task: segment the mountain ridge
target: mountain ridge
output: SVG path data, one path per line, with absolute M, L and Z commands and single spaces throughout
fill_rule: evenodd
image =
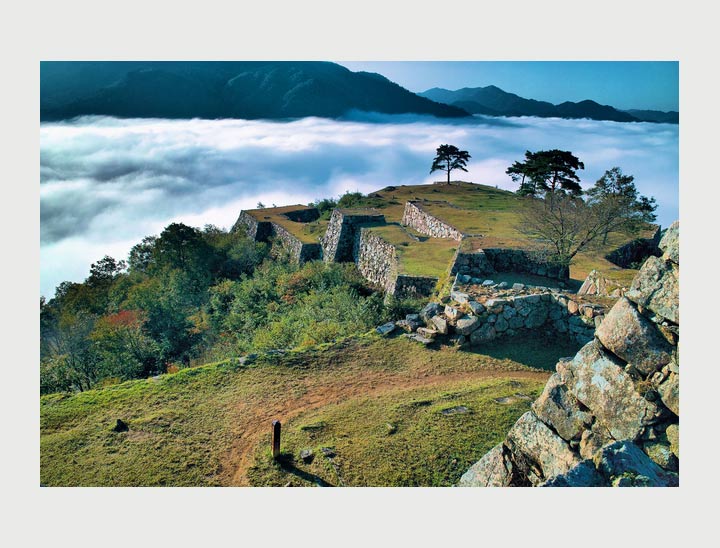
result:
M 428 99 L 462 108 L 470 113 L 493 116 L 523 116 L 554 117 L 574 119 L 589 118 L 595 120 L 605 120 L 623 122 L 679 123 L 679 114 L 675 111 L 665 111 L 634 109 L 623 110 L 588 99 L 577 102 L 567 101 L 557 104 L 525 98 L 513 93 L 507 92 L 494 85 L 473 88 L 467 87 L 452 91 L 442 88 L 432 88 L 417 94 Z
M 392 114 L 414 113 L 453 118 L 469 116 L 464 110 L 421 97 L 380 75 L 364 72 L 353 72 L 340 65 L 328 62 L 252 61 L 203 62 L 185 61 L 124 61 L 118 62 L 83 61 L 79 62 L 41 62 L 41 121 L 68 119 L 83 115 L 106 115 L 126 117 L 280 119 L 313 116 L 338 118 L 352 109 Z

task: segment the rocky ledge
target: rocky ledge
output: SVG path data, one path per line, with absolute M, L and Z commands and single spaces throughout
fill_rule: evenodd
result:
M 660 243 L 661 257 L 649 257 L 627 291 L 615 304 L 595 331 L 595 336 L 573 358 L 561 359 L 541 395 L 511 429 L 503 441 L 492 449 L 462 476 L 459 486 L 677 486 L 679 482 L 679 225 L 676 221 L 667 231 Z

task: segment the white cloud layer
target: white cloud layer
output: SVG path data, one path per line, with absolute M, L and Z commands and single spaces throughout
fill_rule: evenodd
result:
M 91 263 L 106 254 L 124 259 L 131 246 L 147 235 L 159 233 L 169 222 L 180 221 L 197 227 L 208 223 L 230 228 L 241 209 L 255 207 L 258 201 L 269 204 L 307 203 L 317 198 L 338 196 L 347 190 L 369 192 L 390 185 L 427 183 L 442 177 L 428 172 L 437 145 L 448 142 L 470 152 L 469 173 L 461 173 L 462 179 L 512 190 L 516 187 L 504 170 L 528 150 L 558 148 L 573 151 L 587 166 L 580 174 L 585 188 L 591 185 L 605 170 L 617 165 L 633 176 L 641 193 L 658 199 L 658 222 L 665 227 L 678 217 L 678 125 L 527 118 L 441 121 L 425 117 L 354 114 L 341 121 L 313 118 L 289 122 L 230 120 L 122 120 L 104 117 L 86 117 L 70 122 L 41 124 L 41 294 L 52 297 L 55 286 L 63 280 L 80 281 L 86 277 Z

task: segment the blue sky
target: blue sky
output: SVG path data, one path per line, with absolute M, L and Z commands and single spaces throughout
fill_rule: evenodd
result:
M 351 70 L 377 72 L 415 93 L 434 87 L 453 89 L 494 85 L 523 97 L 548 101 L 556 104 L 565 101 L 577 101 L 589 99 L 621 109 L 633 109 L 678 110 L 679 63 L 674 61 L 441 61 L 384 61 L 380 62 L 338 62 Z

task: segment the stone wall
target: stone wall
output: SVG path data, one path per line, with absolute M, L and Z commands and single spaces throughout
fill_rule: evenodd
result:
M 249 238 L 259 242 L 268 240 L 272 235 L 272 226 L 270 222 L 259 222 L 251 215 L 245 211 L 241 211 L 240 215 L 231 230 L 233 232 L 243 228 L 245 229 Z
M 345 213 L 339 209 L 335 209 L 332 214 L 326 232 L 321 240 L 323 251 L 322 255 L 325 262 L 351 262 L 355 260 L 354 253 L 359 235 L 359 229 L 361 225 L 371 223 L 384 223 L 385 219 L 383 214 L 371 214 L 361 215 Z
M 398 275 L 391 289 L 390 293 L 398 297 L 426 297 L 430 295 L 434 292 L 438 279 L 434 277 L 411 276 L 405 275 Z
M 405 206 L 402 221 L 403 225 L 408 226 L 425 235 L 438 238 L 447 238 L 459 241 L 463 238 L 462 232 L 449 224 L 435 217 L 424 210 L 419 202 L 412 201 L 408 201 Z
M 387 292 L 393 291 L 398 272 L 398 261 L 394 247 L 366 228 L 361 228 L 357 244 L 356 261 L 358 269 L 363 276 L 372 283 L 382 288 Z
M 393 295 L 399 298 L 410 297 L 426 297 L 432 294 L 439 279 L 432 277 L 398 275 L 399 263 L 394 246 L 384 240 L 367 228 L 360 228 L 360 235 L 357 239 L 353 255 L 359 271 L 365 278 L 375 285 L 380 287 L 389 295 Z
M 483 250 L 471 253 L 467 253 L 461 252 L 459 247 L 455 255 L 450 271 L 451 275 L 460 274 L 475 277 L 483 277 L 491 275 L 497 272 L 487 257 Z
M 625 296 L 619 299 L 596 330 L 595 337 L 572 358 L 561 359 L 540 396 L 511 429 L 503 440 L 466 472 L 459 481 L 461 486 L 516 486 L 523 485 L 570 486 L 678 486 L 679 451 L 679 226 L 677 222 L 670 227 L 660 243 L 662 257 L 651 257 L 646 260 Z
M 483 250 L 488 260 L 495 270 L 499 272 L 509 272 L 526 273 L 561 280 L 565 280 L 569 279 L 569 268 L 554 263 L 547 253 L 542 251 L 515 249 L 487 248 Z
M 638 264 L 651 256 L 660 256 L 662 253 L 658 246 L 658 240 L 655 238 L 647 239 L 636 239 L 624 245 L 605 256 L 608 261 L 623 268 L 637 268 L 632 265 Z
M 282 246 L 291 256 L 294 260 L 303 263 L 310 260 L 320 259 L 322 251 L 320 244 L 316 243 L 303 243 L 297 238 L 280 225 L 276 223 L 272 223 L 272 235 L 280 242 Z
M 482 302 L 471 300 L 467 294 L 457 291 L 452 291 L 451 296 L 454 301 L 446 305 L 441 315 L 448 326 L 448 332 L 454 331 L 465 337 L 460 343 L 468 343 L 473 346 L 479 346 L 498 338 L 517 335 L 525 330 L 546 330 L 550 336 L 560 332 L 581 343 L 585 343 L 592 339 L 595 330 L 602 322 L 606 311 L 603 305 L 588 303 L 579 303 L 566 294 L 547 290 L 529 294 L 487 299 Z

